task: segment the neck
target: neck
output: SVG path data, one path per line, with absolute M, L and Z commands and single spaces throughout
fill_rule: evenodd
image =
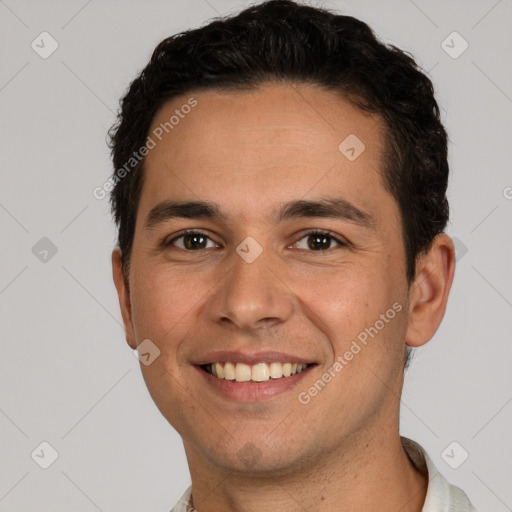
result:
M 359 433 L 346 440 L 338 449 L 314 460 L 310 460 L 286 474 L 275 474 L 251 475 L 221 469 L 207 461 L 189 446 L 185 444 L 192 479 L 193 507 L 186 509 L 201 512 L 259 512 L 268 504 L 283 512 L 301 512 L 306 509 L 320 509 L 324 512 L 343 512 L 357 510 L 378 510 L 382 512 L 421 512 L 424 503 L 428 481 L 427 477 L 420 474 L 410 461 L 403 448 L 397 430 L 391 435 L 384 430 L 377 435 Z

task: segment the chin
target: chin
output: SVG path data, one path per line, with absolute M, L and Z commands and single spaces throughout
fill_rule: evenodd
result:
M 273 444 L 269 444 L 265 437 L 269 434 L 264 434 L 249 440 L 233 439 L 228 435 L 220 441 L 212 441 L 207 444 L 204 443 L 205 438 L 201 437 L 200 447 L 195 443 L 195 452 L 214 466 L 239 475 L 257 478 L 279 477 L 296 474 L 300 469 L 311 465 L 311 456 L 307 456 L 305 452 L 297 450 L 296 443 L 288 439 L 273 439 Z

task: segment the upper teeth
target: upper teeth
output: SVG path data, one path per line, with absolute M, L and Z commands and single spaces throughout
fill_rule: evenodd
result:
M 244 363 L 217 362 L 206 365 L 206 370 L 219 378 L 227 380 L 235 380 L 238 382 L 246 382 L 251 381 L 260 382 L 269 380 L 270 378 L 275 379 L 286 377 L 302 372 L 307 366 L 306 364 L 288 363 L 273 362 L 269 364 L 263 362 L 253 365 L 248 365 Z

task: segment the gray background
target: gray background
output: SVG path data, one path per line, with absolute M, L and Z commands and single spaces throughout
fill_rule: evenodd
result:
M 0 0 L 0 98 L 1 158 L 0 219 L 2 246 L 0 272 L 0 511 L 169 511 L 190 482 L 181 440 L 156 409 L 146 389 L 136 358 L 125 342 L 116 295 L 111 276 L 110 255 L 116 237 L 106 201 L 95 200 L 91 191 L 104 183 L 111 171 L 105 139 L 124 89 L 146 63 L 155 45 L 166 36 L 201 24 L 211 17 L 234 12 L 250 2 L 221 0 L 139 1 L 45 1 Z M 511 171 L 512 109 L 512 4 L 511 0 L 429 1 L 329 1 L 321 4 L 367 21 L 383 39 L 413 53 L 433 79 L 450 138 L 451 177 L 449 195 L 452 212 L 448 233 L 457 238 L 458 266 L 445 320 L 433 340 L 417 352 L 403 388 L 402 433 L 420 442 L 449 481 L 462 487 L 481 511 L 512 511 L 512 388 L 511 384 L 512 328 L 512 175 Z M 53 54 L 44 60 L 30 45 L 46 30 L 60 45 Z M 45 440 L 58 452 L 58 459 L 46 470 L 37 465 L 50 455 L 38 446 Z M 445 51 L 447 44 L 455 54 L 463 48 L 461 38 L 446 38 L 456 30 L 470 46 L 456 59 Z M 470 457 L 456 469 L 451 468 L 463 459 L 465 449 Z M 50 250 L 46 236 L 58 250 L 54 255 Z

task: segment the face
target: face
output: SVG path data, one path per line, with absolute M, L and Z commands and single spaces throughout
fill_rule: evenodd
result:
M 150 134 L 180 110 L 180 119 L 145 157 L 145 178 L 137 215 L 129 279 L 129 294 L 117 278 L 128 341 L 133 348 L 148 338 L 160 352 L 155 361 L 141 367 L 147 386 L 159 410 L 183 437 L 188 457 L 204 464 L 244 472 L 289 472 L 357 439 L 357 435 L 397 427 L 409 304 L 400 214 L 396 203 L 384 187 L 381 173 L 384 147 L 383 126 L 379 117 L 365 114 L 337 95 L 311 86 L 268 85 L 250 92 L 200 92 L 177 98 L 164 105 L 153 120 Z M 192 109 L 183 109 L 192 96 L 197 103 Z

